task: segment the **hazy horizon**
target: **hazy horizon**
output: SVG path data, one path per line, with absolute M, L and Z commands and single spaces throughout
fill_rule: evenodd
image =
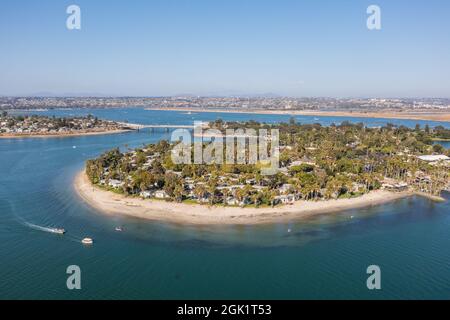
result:
M 48 92 L 43 92 L 43 93 L 16 95 L 8 95 L 0 94 L 0 97 L 7 98 L 81 98 L 79 99 L 88 98 L 150 98 L 148 99 L 157 98 L 181 98 L 185 97 L 200 98 L 240 98 L 244 99 L 247 98 L 251 99 L 258 98 L 276 98 L 309 99 L 393 99 L 406 100 L 423 99 L 427 99 L 450 100 L 450 97 L 430 96 L 403 97 L 399 96 L 393 96 L 389 97 L 383 96 L 295 96 L 272 94 L 235 94 L 221 95 L 217 94 L 203 95 L 189 94 L 191 93 L 168 95 L 122 95 L 94 94 L 84 93 L 86 94 L 76 93 L 55 94 Z
M 167 1 L 135 2 L 132 6 L 123 0 L 113 2 L 80 0 L 70 1 L 40 0 L 3 1 L 0 22 L 0 40 L 4 45 L 4 50 L 0 51 L 0 94 L 6 96 L 33 96 L 37 95 L 66 96 L 154 97 L 191 95 L 196 96 L 254 96 L 275 95 L 287 97 L 316 97 L 449 98 L 450 70 L 450 21 L 447 15 L 450 10 L 450 2 L 441 0 L 395 1 L 373 1 L 359 0 L 342 3 L 327 0 L 315 1 L 212 1 L 199 0 L 192 2 L 177 0 Z M 77 4 L 81 10 L 81 30 L 70 30 L 66 28 L 67 6 Z M 381 30 L 368 30 L 366 23 L 368 18 L 367 7 L 374 4 L 381 8 Z

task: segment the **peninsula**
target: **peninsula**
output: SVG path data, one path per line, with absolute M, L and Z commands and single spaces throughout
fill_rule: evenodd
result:
M 237 224 L 260 223 L 311 216 L 316 214 L 374 205 L 415 194 L 425 195 L 433 199 L 440 199 L 440 193 L 450 187 L 450 162 L 449 151 L 434 143 L 432 139 L 448 135 L 450 131 L 442 127 L 430 128 L 417 126 L 413 129 L 388 125 L 381 128 L 367 128 L 362 125 L 345 122 L 338 126 L 301 125 L 294 122 L 270 125 L 255 122 L 239 123 L 218 120 L 208 125 L 217 130 L 222 130 L 242 127 L 279 129 L 280 135 L 280 167 L 277 173 L 270 176 L 261 175 L 262 164 L 175 164 L 171 158 L 175 145 L 164 140 L 123 154 L 118 148 L 107 152 L 98 158 L 87 161 L 86 170 L 78 175 L 75 181 L 75 188 L 82 198 L 96 208 L 108 213 L 132 215 L 143 218 L 193 223 L 226 223 Z M 203 147 L 207 148 L 209 143 L 204 143 Z
M 0 114 L 0 138 L 13 138 L 36 137 L 63 137 L 85 135 L 109 134 L 127 132 L 135 129 L 126 124 L 100 119 L 91 115 L 84 117 L 79 117 L 59 118 L 33 115 L 27 116 L 18 115 L 12 116 L 5 111 Z

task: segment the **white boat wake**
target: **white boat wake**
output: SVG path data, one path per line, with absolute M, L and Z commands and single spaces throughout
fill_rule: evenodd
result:
M 45 232 L 60 234 L 64 233 L 65 231 L 62 229 L 47 227 L 41 226 L 26 222 L 24 222 L 27 226 L 33 229 Z
M 63 234 L 63 232 L 65 233 L 65 230 L 56 228 L 49 227 L 38 225 L 28 222 L 22 217 L 17 214 L 15 210 L 15 206 L 14 203 L 8 201 L 12 209 L 13 214 L 15 217 L 17 222 L 22 225 L 31 229 L 48 233 L 59 234 Z M 73 242 L 80 243 L 82 239 L 72 235 L 69 235 L 65 234 L 64 238 L 65 239 Z
M 26 222 L 23 223 L 30 228 L 34 229 L 34 230 L 46 232 L 48 233 L 59 234 L 61 235 L 64 234 L 64 233 L 60 231 L 64 229 L 60 229 L 54 228 L 41 226 Z M 74 236 L 72 236 L 65 234 L 64 239 L 68 240 L 73 242 L 80 243 L 82 239 Z

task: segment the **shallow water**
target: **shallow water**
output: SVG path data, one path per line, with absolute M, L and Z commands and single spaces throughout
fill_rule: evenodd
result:
M 450 202 L 434 203 L 422 198 L 410 198 L 379 206 L 314 217 L 307 221 L 259 226 L 185 226 L 153 222 L 130 218 L 105 216 L 84 204 L 73 191 L 72 182 L 75 174 L 83 168 L 85 160 L 99 155 L 102 151 L 118 146 L 124 149 L 169 138 L 170 133 L 162 131 L 145 131 L 113 135 L 42 139 L 16 139 L 0 140 L 0 298 L 76 299 L 85 298 L 163 299 L 178 298 L 270 298 L 274 299 L 317 298 L 391 298 L 450 298 L 450 215 Z M 145 111 L 141 109 L 48 111 L 57 115 L 94 113 L 100 117 L 132 122 L 162 124 L 186 124 L 195 119 L 253 119 L 267 122 L 288 121 L 290 116 L 217 114 L 210 113 L 187 115 L 180 112 Z M 382 290 L 375 292 L 366 289 L 366 267 L 372 264 L 380 265 L 382 272 Z M 82 272 L 82 291 L 69 291 L 66 287 L 66 267 L 73 264 L 80 265 Z M 39 228 L 32 228 L 30 224 L 41 227 L 63 227 L 69 232 L 64 236 L 53 234 Z M 82 246 L 80 240 L 87 236 L 93 237 L 96 243 L 91 247 Z M 338 123 L 342 119 L 318 117 L 323 124 Z M 380 125 L 380 119 L 360 119 L 371 125 Z M 297 117 L 303 122 L 318 122 L 312 117 Z M 397 120 L 406 125 L 414 126 L 417 121 Z M 124 226 L 124 232 L 114 232 L 117 225 Z

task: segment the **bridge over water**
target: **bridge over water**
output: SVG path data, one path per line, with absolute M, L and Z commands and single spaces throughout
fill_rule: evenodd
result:
M 118 124 L 124 126 L 137 130 L 146 129 L 146 128 L 153 129 L 167 129 L 165 130 L 174 129 L 193 129 L 196 127 L 193 125 L 184 125 L 164 124 L 155 125 L 139 124 L 119 122 L 118 123 Z

